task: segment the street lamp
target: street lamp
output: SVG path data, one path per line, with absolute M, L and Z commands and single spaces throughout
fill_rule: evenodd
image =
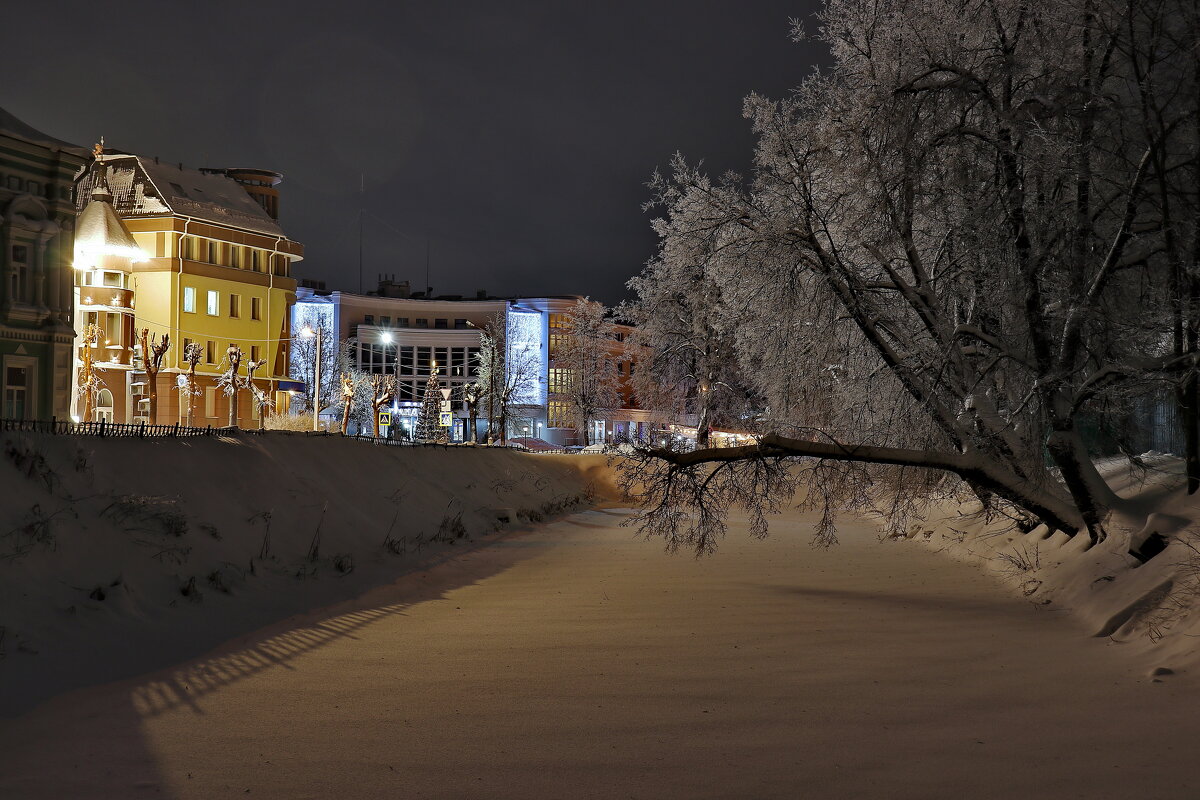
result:
M 315 331 L 311 326 L 306 326 L 301 332 L 302 338 L 316 338 L 313 404 L 313 431 L 319 431 L 320 391 L 322 343 L 323 338 L 322 333 L 319 329 Z

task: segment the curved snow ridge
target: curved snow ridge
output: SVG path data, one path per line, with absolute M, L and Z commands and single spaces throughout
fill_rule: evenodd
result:
M 227 640 L 304 611 L 344 600 L 511 530 L 593 504 L 601 469 L 595 458 L 531 456 L 500 448 L 441 449 L 376 447 L 352 440 L 268 432 L 260 435 L 183 439 L 98 439 L 21 433 L 6 436 L 0 467 L 0 509 L 6 534 L 0 541 L 0 715 L 14 714 L 60 691 L 153 670 L 205 652 Z

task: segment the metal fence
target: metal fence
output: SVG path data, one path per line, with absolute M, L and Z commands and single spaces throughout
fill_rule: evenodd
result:
M 53 418 L 49 420 L 34 420 L 0 419 L 0 431 L 30 432 L 63 435 L 109 437 L 184 437 L 229 435 L 236 432 L 251 433 L 262 433 L 258 430 L 229 427 L 191 427 L 178 424 L 170 425 L 159 425 L 114 423 L 103 420 L 94 422 L 78 422 Z

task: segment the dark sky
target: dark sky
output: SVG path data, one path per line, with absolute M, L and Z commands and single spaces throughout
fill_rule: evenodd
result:
M 282 171 L 282 219 L 286 232 L 308 248 L 297 274 L 327 281 L 331 288 L 358 289 L 359 206 L 365 207 L 364 270 L 369 288 L 380 272 L 423 284 L 427 239 L 431 250 L 431 281 L 436 293 L 587 294 L 611 303 L 625 296 L 624 284 L 654 252 L 645 181 L 678 150 L 717 171 L 747 169 L 753 143 L 740 101 L 750 90 L 781 97 L 826 56 L 820 44 L 791 42 L 788 18 L 811 18 L 816 0 L 688 2 L 407 2 L 73 2 L 54 3 L 52 20 L 41 3 L 6 3 L 0 42 L 0 106 L 50 135 L 87 145 L 103 134 L 111 147 L 195 166 L 246 166 Z

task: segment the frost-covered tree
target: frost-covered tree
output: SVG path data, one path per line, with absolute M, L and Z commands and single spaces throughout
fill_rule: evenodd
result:
M 461 396 L 467 412 L 468 426 L 466 441 L 471 442 L 478 442 L 478 432 L 477 428 L 479 405 L 481 397 L 486 391 L 482 384 L 477 381 L 462 386 Z
M 577 301 L 564 316 L 565 327 L 562 342 L 554 356 L 554 367 L 566 370 L 566 383 L 562 396 L 568 403 L 574 424 L 584 445 L 590 445 L 591 422 L 603 411 L 620 406 L 619 381 L 616 353 L 622 348 L 616 337 L 616 328 L 610 320 L 603 304 L 585 298 Z
M 1091 0 L 933 0 L 924 3 L 829 0 L 822 21 L 835 64 L 780 102 L 752 95 L 745 105 L 758 139 L 753 179 L 712 179 L 678 159 L 669 178 L 656 180 L 656 199 L 665 207 L 660 258 L 670 264 L 706 252 L 705 273 L 722 286 L 716 330 L 733 332 L 740 369 L 765 402 L 764 434 L 757 446 L 687 453 L 653 450 L 625 477 L 652 504 L 643 521 L 671 542 L 710 550 L 723 528 L 723 512 L 739 503 L 757 515 L 756 530 L 765 530 L 762 514 L 793 490 L 801 473 L 811 487 L 803 501 L 824 511 L 818 538 L 831 541 L 834 510 L 884 502 L 894 526 L 929 493 L 967 487 L 989 508 L 1100 541 L 1108 509 L 1120 502 L 1096 470 L 1086 425 L 1155 385 L 1194 386 L 1196 305 L 1189 294 L 1197 263 L 1197 78 L 1195 10 L 1173 0 L 1148 4 Z
M 503 314 L 496 314 L 481 330 L 480 343 L 478 385 L 480 389 L 480 400 L 488 416 L 488 444 L 498 439 L 502 444 L 507 442 L 508 421 L 540 379 L 537 354 L 509 342 L 507 317 Z
M 194 424 L 194 412 L 195 398 L 199 396 L 200 391 L 197 385 L 195 371 L 198 364 L 203 360 L 204 350 L 202 346 L 194 341 L 185 345 L 182 355 L 183 361 L 188 367 L 186 374 L 180 373 L 177 378 L 177 389 L 180 395 L 180 400 L 185 412 L 185 424 L 190 427 Z
M 299 322 L 290 343 L 289 376 L 304 383 L 301 412 L 310 413 L 319 405 L 319 413 L 338 407 L 340 398 L 339 375 L 344 369 L 350 356 L 349 352 L 354 345 L 351 340 L 339 340 L 326 322 L 326 317 L 315 314 Z M 315 398 L 318 343 L 320 343 L 320 398 Z
M 696 416 L 697 447 L 708 447 L 713 426 L 749 427 L 753 406 L 739 370 L 733 330 L 727 328 L 731 315 L 722 313 L 722 284 L 706 267 L 714 259 L 721 259 L 717 241 L 700 236 L 670 237 L 670 220 L 659 219 L 654 224 L 663 241 L 663 252 L 649 263 L 643 273 L 628 283 L 638 298 L 620 308 L 620 314 L 636 326 L 629 345 L 647 354 L 630 380 L 641 407 L 654 411 L 659 424 L 671 423 L 687 413 Z
M 146 381 L 149 405 L 149 417 L 151 426 L 158 424 L 158 376 L 162 367 L 162 363 L 170 345 L 170 334 L 164 333 L 160 339 L 147 328 L 142 328 L 138 334 L 143 368 L 146 374 Z
M 231 344 L 227 350 L 223 364 L 225 368 L 216 383 L 229 400 L 228 427 L 238 427 L 238 400 L 240 392 L 247 380 L 238 374 L 243 357 L 243 353 L 239 345 Z
M 265 358 L 246 362 L 246 385 L 251 394 L 251 402 L 258 415 L 260 430 L 265 428 L 265 421 L 272 405 L 268 392 L 256 385 L 254 381 L 254 372 L 266 364 Z

